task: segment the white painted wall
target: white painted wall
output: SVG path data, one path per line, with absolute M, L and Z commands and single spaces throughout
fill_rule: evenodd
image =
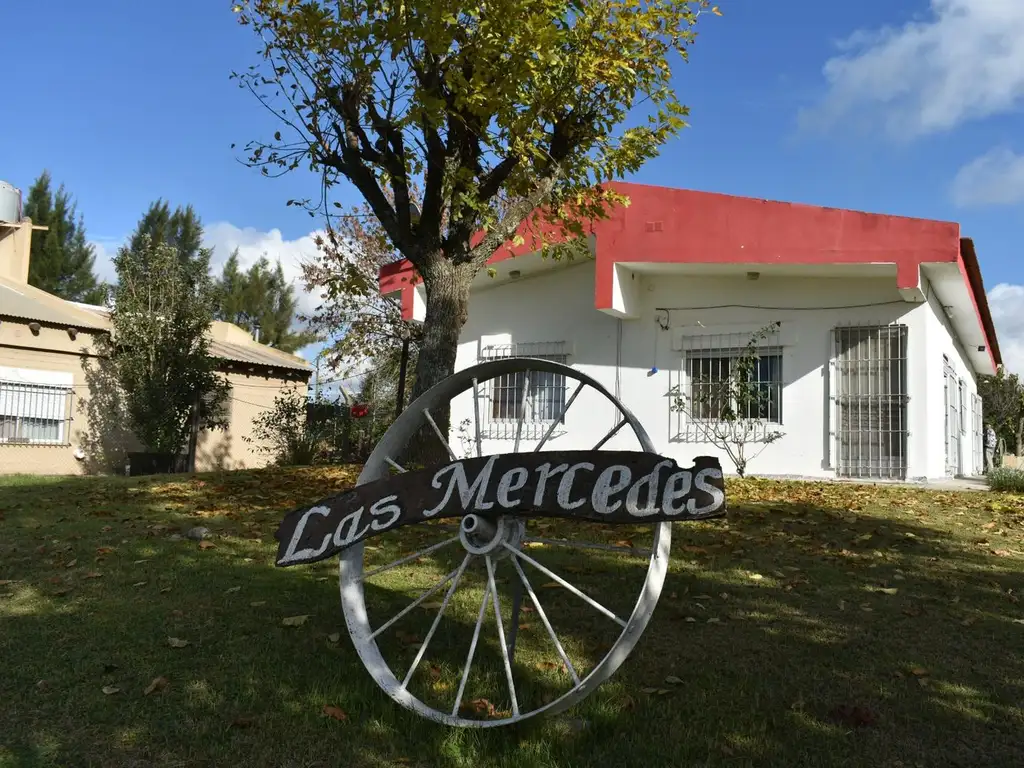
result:
M 491 344 L 565 341 L 570 365 L 600 382 L 634 412 L 651 437 L 657 451 L 686 465 L 698 454 L 719 455 L 727 472 L 733 470 L 730 462 L 711 445 L 673 440 L 677 415 L 670 412 L 669 387 L 678 383 L 683 363 L 682 336 L 710 332 L 751 333 L 773 321 L 780 321 L 783 350 L 783 439 L 767 447 L 747 468 L 751 474 L 833 477 L 829 367 L 833 349 L 833 329 L 836 325 L 904 323 L 908 325 L 909 416 L 908 477 L 941 477 L 944 473 L 942 351 L 955 349 L 953 340 L 931 305 L 902 302 L 893 276 L 865 278 L 763 277 L 753 282 L 742 276 L 620 275 L 637 282 L 636 296 L 642 311 L 638 320 L 619 320 L 594 309 L 594 267 L 592 262 L 569 264 L 551 272 L 474 292 L 456 364 L 460 370 L 480 362 L 483 347 Z M 569 410 L 564 434 L 552 440 L 546 448 L 589 449 L 618 421 L 613 404 L 589 388 Z M 453 403 L 452 424 L 472 419 L 473 398 L 468 392 Z M 703 307 L 670 312 L 670 329 L 662 332 L 655 321 L 656 307 Z M 637 439 L 622 431 L 606 447 L 637 450 Z M 512 440 L 484 440 L 484 453 L 509 452 Z M 854 309 L 795 311 L 785 307 L 873 305 Z M 961 353 L 955 354 L 959 370 L 967 370 Z M 774 309 L 755 309 L 724 305 L 754 305 Z M 660 372 L 648 377 L 652 365 Z M 974 387 L 973 376 L 964 376 Z
M 927 306 L 921 308 L 926 320 L 926 360 L 923 368 L 927 373 L 924 379 L 926 383 L 930 432 L 935 436 L 928 443 L 928 453 L 926 471 L 928 477 L 940 477 L 946 473 L 945 421 L 945 404 L 943 366 L 943 355 L 947 355 L 958 379 L 964 379 L 967 392 L 967 433 L 962 436 L 963 464 L 969 475 L 973 468 L 972 445 L 972 431 L 973 423 L 970 405 L 972 395 L 977 393 L 977 378 L 942 306 L 929 283 L 922 277 L 922 287 L 927 297 Z

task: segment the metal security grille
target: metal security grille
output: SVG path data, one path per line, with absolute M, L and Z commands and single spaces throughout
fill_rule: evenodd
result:
M 0 444 L 36 444 L 69 445 L 73 390 L 68 387 L 0 381 Z
M 520 372 L 497 377 L 483 384 L 481 395 L 481 430 L 484 437 L 495 439 L 515 439 L 521 415 L 523 415 L 521 437 L 525 440 L 540 440 L 555 419 L 564 424 L 564 418 L 560 418 L 566 402 L 566 382 L 564 376 L 545 372 Z M 483 349 L 482 360 L 490 360 L 515 357 L 532 357 L 565 364 L 568 360 L 564 342 L 536 342 L 490 346 Z
M 835 350 L 836 468 L 838 476 L 855 478 L 902 479 L 906 478 L 907 414 L 907 380 L 906 373 L 907 325 L 843 327 L 835 329 Z
M 943 356 L 945 420 L 946 474 L 955 475 L 961 474 L 961 451 L 958 382 L 955 372 L 947 357 Z
M 691 442 L 707 440 L 707 424 L 719 422 L 727 409 L 743 423 L 741 428 L 748 439 L 755 442 L 770 431 L 770 425 L 782 424 L 783 358 L 778 331 L 773 331 L 758 340 L 757 359 L 752 370 L 750 383 L 755 395 L 748 402 L 736 403 L 729 395 L 728 381 L 735 375 L 734 366 L 752 340 L 752 334 L 739 333 L 695 335 L 683 338 L 684 363 L 683 368 L 685 380 L 669 394 L 680 396 L 682 407 L 676 410 L 678 439 Z
M 983 447 L 984 434 L 982 407 L 982 399 L 976 394 L 971 394 L 971 400 L 972 422 L 972 448 L 973 470 L 973 475 L 980 475 L 984 474 L 984 460 Z

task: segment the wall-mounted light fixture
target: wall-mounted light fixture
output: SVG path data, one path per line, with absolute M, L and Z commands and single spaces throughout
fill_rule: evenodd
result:
M 986 350 L 986 345 L 980 345 L 976 348 L 978 352 L 985 352 Z
M 31 322 L 28 326 L 33 335 L 39 335 L 41 328 L 40 324 L 37 322 Z
M 73 327 L 68 327 L 67 332 L 71 340 L 76 340 L 78 333 L 77 329 Z
M 750 271 L 746 273 L 747 280 L 758 280 L 760 276 L 760 272 L 754 271 Z
M 521 271 L 519 270 L 511 270 L 509 273 L 509 277 L 512 279 L 517 279 L 521 277 Z

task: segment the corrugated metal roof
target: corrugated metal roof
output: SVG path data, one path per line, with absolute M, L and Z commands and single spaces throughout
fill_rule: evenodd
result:
M 84 329 L 109 329 L 109 322 L 99 314 L 83 309 L 37 288 L 0 277 L 0 317 L 34 321 Z
M 309 371 L 313 368 L 308 362 L 298 357 L 264 345 L 256 346 L 246 346 L 215 340 L 210 342 L 210 354 L 221 359 L 264 366 L 286 368 L 297 370 Z
M 31 286 L 10 281 L 0 276 L 0 318 L 7 317 L 12 319 L 34 321 L 84 329 L 109 330 L 111 326 L 107 312 L 103 308 L 89 309 L 82 305 L 64 300 Z M 214 340 L 210 343 L 210 354 L 219 359 L 256 365 L 306 371 L 312 371 L 312 366 L 301 358 L 255 342 L 250 346 Z

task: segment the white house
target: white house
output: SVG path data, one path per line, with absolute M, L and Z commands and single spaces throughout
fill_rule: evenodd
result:
M 767 428 L 784 434 L 749 464 L 748 472 L 760 475 L 886 479 L 931 479 L 982 472 L 981 409 L 976 376 L 994 373 L 1001 359 L 972 240 L 961 237 L 958 224 L 624 183 L 613 185 L 632 202 L 592 225 L 591 258 L 569 262 L 544 259 L 529 244 L 500 251 L 491 260 L 494 277 L 482 272 L 476 279 L 456 363 L 459 370 L 495 356 L 538 356 L 565 362 L 597 379 L 640 419 L 661 453 L 687 465 L 698 454 L 718 455 L 729 472 L 728 456 L 710 444 L 697 415 L 672 408 L 675 394 L 691 395 L 697 377 L 726 367 L 757 330 L 776 322 L 779 329 L 762 341 L 756 379 L 769 396 L 761 416 Z M 596 400 L 571 407 L 556 438 L 559 449 L 590 449 L 614 423 L 613 405 Z M 511 450 L 518 396 L 500 383 L 487 393 L 489 404 L 482 407 L 486 454 Z M 530 384 L 533 395 L 524 439 L 537 440 L 560 413 L 567 397 L 565 383 L 542 375 Z M 381 292 L 400 296 L 406 318 L 422 319 L 422 286 L 409 263 L 400 262 L 381 270 Z M 453 403 L 452 424 L 471 418 L 473 401 L 468 395 Z

